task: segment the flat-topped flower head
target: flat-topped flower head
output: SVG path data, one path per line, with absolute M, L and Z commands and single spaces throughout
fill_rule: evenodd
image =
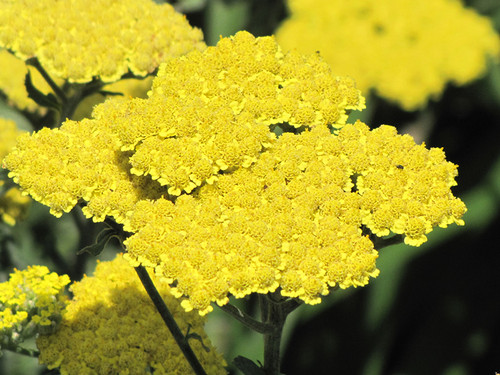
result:
M 133 268 L 120 255 L 112 261 L 98 263 L 93 277 L 85 277 L 71 286 L 74 296 L 67 307 L 59 329 L 51 335 L 41 335 L 37 340 L 37 345 L 40 351 L 39 361 L 50 369 L 59 368 L 62 374 L 117 374 L 126 371 L 130 374 L 145 374 L 148 368 L 153 369 L 155 374 L 193 374 L 190 366 L 161 318 L 143 287 Z M 221 355 L 216 352 L 203 329 L 204 319 L 194 313 L 186 313 L 180 306 L 179 302 L 170 293 L 168 285 L 156 282 L 157 288 L 182 331 L 197 334 L 198 338 L 189 338 L 189 343 L 207 373 L 216 375 L 228 373 L 224 370 L 225 362 Z
M 364 94 L 373 87 L 379 95 L 397 103 L 406 110 L 415 110 L 426 105 L 429 98 L 434 99 L 440 96 L 448 82 L 461 85 L 477 78 L 485 70 L 488 56 L 498 57 L 500 50 L 499 37 L 488 19 L 463 6 L 461 1 L 437 0 L 414 1 L 410 0 L 357 0 L 347 2 L 343 0 L 288 0 L 291 15 L 277 31 L 277 39 L 284 48 L 296 49 L 304 54 L 318 50 L 339 74 L 353 76 Z
M 158 4 L 151 0 L 115 0 L 111 1 L 97 0 L 84 1 L 78 0 L 59 1 L 55 0 L 22 0 L 18 1 L 0 0 L 0 47 L 8 49 L 21 59 L 37 58 L 51 77 L 81 83 L 90 81 L 97 76 L 104 82 L 116 81 L 129 71 L 138 76 L 144 76 L 153 72 L 166 57 L 173 56 L 180 56 L 192 50 L 205 48 L 200 30 L 190 26 L 184 16 L 176 12 L 170 4 Z
M 303 56 L 293 53 L 283 53 L 272 37 L 256 38 L 246 32 L 239 32 L 234 37 L 221 39 L 217 46 L 169 60 L 162 65 L 147 99 L 113 98 L 96 107 L 91 118 L 80 122 L 66 121 L 60 129 L 42 131 L 21 138 L 4 163 L 11 177 L 34 198 L 51 207 L 51 212 L 58 215 L 68 211 L 78 202 L 84 204 L 84 213 L 96 221 L 111 217 L 132 234 L 125 242 L 128 252 L 125 257 L 133 265 L 152 267 L 159 278 L 172 285 L 172 293 L 186 310 L 198 310 L 201 315 L 211 312 L 213 303 L 226 304 L 230 295 L 241 298 L 253 293 L 279 293 L 284 297 L 297 298 L 309 304 L 316 304 L 336 286 L 343 288 L 362 286 L 379 273 L 376 267 L 377 252 L 371 237 L 401 234 L 407 244 L 417 246 L 426 241 L 426 235 L 436 226 L 445 227 L 452 223 L 463 225 L 464 204 L 452 195 L 450 188 L 455 184 L 456 166 L 446 161 L 443 150 L 416 144 L 410 136 L 397 134 L 394 127 L 384 126 L 371 131 L 363 123 L 345 124 L 348 109 L 363 109 L 364 100 L 351 80 L 334 76 L 319 55 Z
M 182 304 L 187 310 L 198 309 L 204 315 L 213 309 L 210 303 L 227 304 L 229 295 L 241 298 L 252 293 L 269 293 L 279 289 L 282 296 L 297 298 L 314 305 L 336 285 L 342 288 L 362 286 L 379 273 L 375 264 L 378 254 L 363 227 L 379 238 L 393 233 L 402 234 L 407 244 L 418 246 L 427 240 L 426 235 L 436 226 L 446 227 L 450 223 L 463 224 L 461 218 L 465 210 L 464 203 L 450 193 L 450 187 L 455 186 L 456 165 L 445 161 L 443 150 L 417 145 L 409 135 L 398 135 L 394 127 L 384 126 L 372 131 L 360 122 L 342 127 L 337 136 L 324 127 L 317 127 L 299 134 L 285 133 L 269 149 L 262 153 L 253 165 L 222 176 L 213 185 L 205 185 L 193 196 L 182 195 L 173 203 L 165 199 L 139 202 L 125 229 L 134 233 L 125 243 L 128 250 L 126 256 L 132 263 L 153 266 L 160 278 L 176 286 L 171 290 L 175 296 L 185 298 Z
M 97 221 L 102 221 L 107 216 L 111 216 L 122 223 L 139 199 L 155 199 L 162 195 L 178 196 L 182 193 L 190 193 L 202 185 L 215 182 L 221 172 L 228 173 L 239 168 L 248 168 L 257 160 L 261 152 L 274 141 L 275 135 L 269 126 L 279 124 L 296 128 L 321 126 L 340 127 L 345 123 L 347 110 L 364 108 L 364 99 L 354 85 L 352 80 L 335 76 L 318 55 L 306 57 L 295 54 L 283 54 L 273 37 L 255 38 L 247 32 L 240 32 L 233 37 L 222 39 L 216 47 L 211 47 L 203 52 L 194 51 L 185 57 L 171 59 L 162 66 L 149 97 L 145 99 L 111 98 L 93 111 L 93 118 L 78 122 L 68 121 L 59 129 L 44 129 L 30 136 L 21 137 L 15 150 L 6 158 L 5 165 L 11 171 L 8 175 L 35 199 L 51 207 L 51 212 L 57 216 L 72 209 L 80 201 L 87 203 L 83 213 Z M 311 116 L 299 118 L 292 108 L 309 108 Z M 271 104 L 276 110 L 271 113 L 264 109 Z

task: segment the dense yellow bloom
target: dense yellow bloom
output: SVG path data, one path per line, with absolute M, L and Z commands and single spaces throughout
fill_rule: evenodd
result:
M 0 0 L 0 46 L 10 50 L 21 59 L 36 57 L 52 78 L 59 78 L 80 83 L 88 82 L 98 75 L 103 82 L 112 82 L 117 80 L 129 71 L 138 76 L 144 76 L 153 72 L 166 57 L 182 55 L 192 50 L 205 48 L 200 30 L 191 27 L 183 15 L 176 13 L 170 4 L 158 4 L 150 0 L 91 0 L 87 1 L 75 0 L 60 1 L 54 0 L 22 0 L 18 1 Z
M 407 110 L 414 110 L 425 105 L 428 99 L 440 96 L 447 82 L 461 85 L 478 77 L 485 69 L 487 55 L 497 56 L 500 50 L 499 38 L 488 19 L 465 7 L 458 0 L 357 0 L 353 1 L 335 0 L 288 0 L 291 15 L 277 32 L 277 38 L 282 46 L 308 53 L 319 50 L 326 61 L 330 63 L 337 73 L 354 77 L 363 92 L 374 87 L 378 94 L 397 103 Z
M 292 53 L 284 54 L 272 37 L 255 38 L 247 32 L 240 32 L 233 37 L 221 39 L 217 46 L 166 61 L 161 67 L 147 99 L 113 98 L 95 108 L 92 119 L 79 122 L 66 121 L 60 129 L 44 130 L 21 138 L 4 163 L 11 177 L 36 199 L 49 206 L 56 216 L 68 211 L 79 201 L 85 204 L 84 213 L 98 221 L 110 216 L 132 234 L 125 242 L 131 264 L 152 267 L 159 278 L 173 285 L 172 295 L 183 299 L 181 305 L 188 311 L 195 309 L 204 315 L 212 309 L 212 303 L 226 304 L 230 295 L 240 298 L 255 293 L 280 292 L 284 297 L 298 298 L 309 304 L 316 304 L 336 285 L 342 288 L 362 286 L 377 275 L 376 261 L 378 254 L 368 234 L 381 237 L 400 233 L 408 245 L 418 246 L 427 240 L 426 235 L 436 226 L 461 225 L 466 206 L 449 191 L 455 183 L 456 166 L 446 161 L 443 150 L 417 145 L 409 135 L 398 135 L 394 127 L 384 126 L 371 131 L 362 123 L 346 124 L 347 110 L 364 108 L 364 101 L 352 80 L 335 76 L 317 54 L 308 57 Z M 284 132 L 278 138 L 273 131 L 279 127 Z
M 375 263 L 377 253 L 368 237 L 362 234 L 362 225 L 379 237 L 394 233 L 404 234 L 406 244 L 417 246 L 426 241 L 426 235 L 436 226 L 446 227 L 450 223 L 463 224 L 464 203 L 451 194 L 450 187 L 455 185 L 456 165 L 445 161 L 443 150 L 416 145 L 409 135 L 398 135 L 394 127 L 383 126 L 372 131 L 360 122 L 342 128 L 337 136 L 332 135 L 327 128 L 319 127 L 297 134 L 285 133 L 249 168 L 223 175 L 213 185 L 205 185 L 193 196 L 183 195 L 173 203 L 164 199 L 140 202 L 125 229 L 135 233 L 125 243 L 129 252 L 125 256 L 133 262 L 155 266 L 157 275 L 170 283 L 177 281 L 172 294 L 187 297 L 182 304 L 189 310 L 195 307 L 203 314 L 211 310 L 210 302 L 227 303 L 228 293 L 240 298 L 252 293 L 269 293 L 280 287 L 282 296 L 296 297 L 310 304 L 317 304 L 336 284 L 343 288 L 366 285 L 370 276 L 379 275 Z
M 0 179 L 0 216 L 3 221 L 10 225 L 15 225 L 16 219 L 24 217 L 31 201 L 31 200 L 28 196 L 22 195 L 18 188 L 13 187 L 7 190 L 1 189 L 5 182 Z M 24 132 L 18 130 L 14 121 L 0 118 L 0 161 L 9 153 L 16 143 L 17 137 Z
M 70 281 L 67 275 L 60 276 L 55 273 L 50 273 L 46 266 L 33 266 L 23 271 L 17 270 L 10 274 L 9 280 L 0 284 L 0 347 L 5 346 L 11 347 L 19 344 L 26 339 L 40 332 L 50 332 L 54 330 L 61 319 L 62 314 L 67 302 L 67 298 L 64 294 L 64 288 Z
M 59 368 L 62 375 L 85 374 L 142 374 L 149 373 L 148 369 L 154 369 L 154 374 L 192 374 L 193 372 L 151 301 L 133 268 L 119 255 L 114 261 L 98 263 L 93 277 L 85 277 L 71 286 L 74 296 L 67 307 L 59 330 L 53 334 L 39 336 L 36 343 L 40 351 L 39 361 L 50 369 Z M 198 334 L 201 339 L 189 338 L 189 343 L 208 374 L 225 374 L 225 362 L 212 346 L 203 329 L 204 319 L 197 314 L 184 312 L 176 299 L 171 296 L 168 285 L 160 283 L 155 284 L 182 331 Z M 207 353 L 203 345 L 210 349 Z
M 288 123 L 296 127 L 327 125 L 341 127 L 346 121 L 346 110 L 364 108 L 364 101 L 352 80 L 335 76 L 318 56 L 305 57 L 294 54 L 283 55 L 272 37 L 256 38 L 245 32 L 240 32 L 233 38 L 222 39 L 218 45 L 201 52 L 194 51 L 185 57 L 171 59 L 161 67 L 148 99 L 112 98 L 95 109 L 91 120 L 85 119 L 80 122 L 66 121 L 60 129 L 43 129 L 33 135 L 21 137 L 15 150 L 6 158 L 5 165 L 12 172 L 8 175 L 35 199 L 51 207 L 51 212 L 57 216 L 72 209 L 79 200 L 88 202 L 83 213 L 97 221 L 102 221 L 107 215 L 122 223 L 139 199 L 157 199 L 161 194 L 178 196 L 183 191 L 189 193 L 204 183 L 213 183 L 218 177 L 220 170 L 228 172 L 239 167 L 248 167 L 257 160 L 259 153 L 273 142 L 275 135 L 269 129 L 270 124 Z M 306 118 L 299 118 L 292 108 L 308 108 L 313 116 Z M 272 106 L 274 113 L 265 112 L 265 106 Z

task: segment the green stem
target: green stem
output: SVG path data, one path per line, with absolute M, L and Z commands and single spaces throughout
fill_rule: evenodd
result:
M 218 307 L 230 315 L 234 318 L 242 323 L 249 328 L 259 333 L 264 334 L 273 331 L 273 326 L 258 321 L 254 319 L 250 316 L 231 304 L 229 304 Z
M 146 269 L 142 266 L 135 267 L 135 269 L 141 281 L 159 313 L 173 336 L 177 344 L 183 353 L 186 359 L 192 368 L 196 375 L 207 375 L 195 354 L 189 344 L 186 336 L 184 336 L 161 296 L 157 290 Z
M 35 67 L 49 85 L 54 92 L 60 99 L 64 107 L 68 99 L 66 95 L 62 89 L 56 84 L 42 66 L 39 61 L 36 57 L 33 57 L 26 60 L 26 64 Z
M 274 301 L 272 295 L 261 298 L 261 304 L 262 312 L 267 315 L 262 317 L 265 323 L 272 325 L 273 329 L 269 332 L 264 334 L 264 364 L 263 368 L 266 374 L 267 375 L 280 375 L 280 349 L 282 333 L 287 314 L 283 307 L 285 306 L 278 301 Z

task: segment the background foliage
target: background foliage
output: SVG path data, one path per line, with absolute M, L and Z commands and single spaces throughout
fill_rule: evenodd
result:
M 288 374 L 441 374 L 450 375 L 473 374 L 493 374 L 500 369 L 500 304 L 498 300 L 500 260 L 499 246 L 500 164 L 500 66 L 492 64 L 485 76 L 469 85 L 461 87 L 449 86 L 440 100 L 419 111 L 407 112 L 374 96 L 368 96 L 367 109 L 359 116 L 374 128 L 382 123 L 397 126 L 400 133 L 408 132 L 431 147 L 443 147 L 449 160 L 459 165 L 458 185 L 453 192 L 467 203 L 466 226 L 437 230 L 430 235 L 427 243 L 418 248 L 399 245 L 383 249 L 378 264 L 381 274 L 366 287 L 334 293 L 317 306 L 303 306 L 291 315 L 286 326 L 282 372 Z M 95 259 L 88 254 L 76 255 L 76 251 L 92 243 L 102 227 L 85 220 L 79 212 L 65 215 L 60 219 L 51 216 L 46 207 L 33 203 L 28 219 L 12 227 L 0 223 L 0 276 L 2 282 L 14 267 L 22 269 L 31 264 L 45 264 L 54 272 L 69 274 L 72 280 L 78 280 L 95 267 Z M 214 45 L 220 36 L 228 36 L 243 28 L 259 36 L 271 34 L 288 13 L 282 0 L 185 0 L 172 2 L 186 14 L 191 23 L 204 31 L 207 44 Z M 239 354 L 260 361 L 261 338 L 251 333 L 218 310 L 209 316 L 208 334 L 230 360 Z M 50 373 L 37 365 L 36 360 L 7 352 L 0 360 L 0 374 L 23 374 Z M 500 3 L 496 0 L 469 0 L 466 4 L 492 19 L 496 28 L 500 33 Z M 0 115 L 14 117 L 20 126 L 26 128 L 27 121 L 0 103 Z M 120 248 L 116 243 L 110 243 L 99 259 L 111 259 Z M 255 300 L 236 301 L 252 310 Z

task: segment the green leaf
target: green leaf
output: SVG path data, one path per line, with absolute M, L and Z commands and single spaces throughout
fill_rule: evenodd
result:
M 264 370 L 251 360 L 242 356 L 237 356 L 233 361 L 233 362 L 238 369 L 245 375 L 265 375 L 265 374 Z
M 119 239 L 120 238 L 118 234 L 114 229 L 110 228 L 104 228 L 98 235 L 94 244 L 85 247 L 78 251 L 77 256 L 85 252 L 89 253 L 94 256 L 96 256 L 100 254 L 106 246 L 109 240 L 115 237 Z
M 35 101 L 39 105 L 43 107 L 47 107 L 60 111 L 61 107 L 55 95 L 51 93 L 45 94 L 36 88 L 33 83 L 31 78 L 31 74 L 29 70 L 25 77 L 25 85 L 28 95 L 28 97 Z

